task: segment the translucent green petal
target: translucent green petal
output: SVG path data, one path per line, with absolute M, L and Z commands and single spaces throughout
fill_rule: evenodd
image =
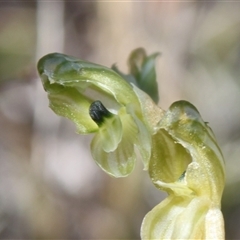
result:
M 93 157 L 98 165 L 106 172 L 111 175 L 115 177 L 122 177 L 126 176 L 130 174 L 134 168 L 136 159 L 134 148 L 134 143 L 136 142 L 136 138 L 138 131 L 137 127 L 131 116 L 128 114 L 120 114 L 120 118 L 122 123 L 122 139 L 115 150 L 108 152 L 104 151 L 103 146 L 103 142 L 99 140 L 99 136 L 97 136 L 100 132 L 96 135 L 91 144 L 91 150 Z
M 111 95 L 122 105 L 126 105 L 131 102 L 139 104 L 130 84 L 128 83 L 120 76 L 114 71 L 106 67 L 96 64 L 80 60 L 63 54 L 57 53 L 52 53 L 45 56 L 39 60 L 38 65 L 38 70 L 40 75 L 43 80 L 43 84 L 45 85 L 46 80 L 51 83 L 53 83 L 65 86 L 77 88 L 78 90 L 83 92 L 92 85 L 96 86 L 98 89 L 103 91 Z M 48 87 L 46 85 L 45 89 L 48 91 Z
M 118 115 L 113 115 L 112 117 L 108 118 L 105 119 L 103 124 L 100 127 L 98 132 L 95 136 L 92 143 L 94 147 L 95 146 L 97 145 L 102 146 L 103 151 L 108 152 L 113 152 L 117 148 L 119 143 L 122 139 L 122 131 L 123 133 L 122 124 L 120 118 Z
M 147 214 L 143 222 L 141 233 L 142 239 L 224 239 L 224 231 L 223 218 L 220 209 L 220 203 L 225 179 L 223 158 L 212 131 L 202 119 L 196 108 L 191 104 L 185 101 L 180 101 L 172 104 L 159 123 L 157 133 L 152 136 L 152 154 L 149 165 L 149 172 L 154 184 L 159 188 L 167 191 L 169 195 L 166 199 Z
M 143 221 L 141 231 L 141 235 L 142 239 L 201 239 L 205 239 L 206 233 L 206 228 L 205 221 L 206 215 L 210 207 L 210 202 L 207 198 L 201 197 L 193 197 L 195 196 L 184 197 L 171 195 L 167 198 L 146 215 Z
M 144 124 L 138 118 L 134 117 L 134 120 L 138 128 L 137 140 L 136 140 L 135 144 L 141 156 L 141 160 L 142 160 L 144 166 L 144 170 L 146 170 L 148 169 L 149 161 L 151 154 L 151 145 L 152 141 L 151 140 L 151 136 L 149 133 L 149 132 Z
M 151 168 L 150 173 L 154 180 L 159 179 L 163 181 L 177 180 L 177 178 L 180 182 L 183 177 L 188 187 L 192 189 L 196 194 L 209 197 L 215 206 L 220 206 L 220 202 L 224 185 L 225 177 L 223 157 L 211 130 L 208 126 L 202 119 L 196 108 L 191 104 L 185 101 L 180 101 L 172 104 L 171 106 L 164 116 L 159 124 L 159 132 L 153 138 L 153 148 L 157 156 L 153 156 L 150 162 Z M 161 170 L 161 166 L 167 169 L 168 164 L 167 161 L 171 161 L 170 167 L 172 168 L 173 174 L 168 176 Z M 179 179 L 179 174 L 183 169 L 185 164 L 189 163 L 189 156 L 191 156 L 191 162 L 187 167 L 185 172 Z M 162 148 L 163 153 L 162 154 L 158 148 Z M 179 170 L 175 172 L 174 168 Z M 169 149 L 169 151 L 164 149 L 164 148 Z M 154 170 L 154 166 L 157 168 Z M 165 159 L 160 159 L 162 157 Z
M 182 181 L 172 182 L 174 183 L 169 183 L 163 182 L 159 180 L 155 182 L 154 182 L 156 186 L 166 191 L 170 194 L 172 194 L 176 196 L 187 197 L 188 199 L 190 195 L 191 196 L 195 195 L 195 192 L 187 186 L 187 185 L 183 177 Z
M 165 111 L 158 107 L 148 95 L 140 89 L 133 85 L 133 89 L 139 100 L 142 112 L 143 118 L 143 120 L 148 129 L 152 134 L 156 132 L 156 128 L 158 123 L 159 123 L 163 116 L 165 112 Z
M 156 134 L 152 136 L 152 155 L 149 164 L 149 174 L 154 184 L 158 181 L 162 181 L 166 183 L 173 183 L 181 178 L 187 168 L 188 164 L 192 161 L 190 154 L 178 143 L 172 138 L 166 130 L 160 129 Z
M 51 89 L 51 93 L 48 94 L 50 108 L 57 114 L 61 116 L 65 117 L 73 121 L 76 125 L 78 133 L 86 134 L 87 133 L 95 132 L 99 129 L 98 128 L 97 124 L 93 121 L 89 115 L 89 110 L 90 102 L 76 90 L 72 88 L 67 88 L 63 87 L 61 90 L 55 91 L 57 90 L 53 88 L 49 88 Z M 57 88 L 60 86 L 56 86 Z
M 126 108 L 127 113 L 129 113 L 132 117 L 134 121 L 137 126 L 138 131 L 136 134 L 136 138 L 132 140 L 134 141 L 133 144 L 135 144 L 141 156 L 141 159 L 144 165 L 144 170 L 147 170 L 148 168 L 149 161 L 151 154 L 151 146 L 152 144 L 150 131 L 149 131 L 144 123 L 138 118 L 134 108 L 133 105 L 129 104 Z
M 210 239 L 223 240 L 225 239 L 224 222 L 223 215 L 220 209 L 218 208 L 210 208 L 206 215 L 205 222 L 205 227 L 206 235 L 205 239 Z

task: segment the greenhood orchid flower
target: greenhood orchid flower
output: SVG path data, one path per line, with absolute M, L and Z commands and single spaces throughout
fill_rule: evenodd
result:
M 154 130 L 154 126 L 158 122 L 161 115 L 161 109 L 157 107 L 149 96 L 135 86 L 124 79 L 115 71 L 106 67 L 84 61 L 63 54 L 53 53 L 45 56 L 39 60 L 38 69 L 44 88 L 47 91 L 51 109 L 57 114 L 70 119 L 76 124 L 78 133 L 83 134 L 96 133 L 91 144 L 91 149 L 92 155 L 98 165 L 107 173 L 115 177 L 123 177 L 131 173 L 134 167 L 136 158 L 135 147 L 137 148 L 142 158 L 144 165 L 144 169 L 147 169 L 151 151 L 151 134 Z M 159 112 L 157 117 L 150 113 L 154 109 L 155 114 Z M 147 107 L 147 111 L 143 110 Z M 154 68 L 150 67 L 151 71 Z M 149 65 L 153 66 L 153 63 Z
M 115 177 L 123 177 L 129 175 L 133 170 L 136 159 L 136 148 L 144 163 L 144 169 L 148 171 L 154 186 L 168 193 L 168 197 L 147 214 L 142 223 L 141 234 L 142 239 L 224 239 L 224 224 L 221 209 L 221 199 L 225 181 L 224 162 L 223 157 L 212 131 L 207 123 L 203 121 L 198 111 L 191 103 L 184 101 L 174 102 L 166 112 L 160 109 L 156 104 L 158 100 L 158 95 L 154 62 L 157 54 L 147 56 L 143 49 L 139 48 L 132 52 L 129 58 L 129 74 L 125 75 L 114 66 L 110 69 L 106 67 L 80 60 L 63 54 L 55 53 L 49 54 L 40 59 L 38 65 L 38 71 L 45 90 L 48 94 L 50 108 L 57 114 L 70 119 L 76 124 L 78 133 L 83 134 L 95 133 L 91 146 L 92 155 L 98 165 L 108 174 Z
M 167 192 L 169 196 L 146 215 L 141 228 L 142 239 L 224 239 L 224 226 L 222 214 L 220 209 L 222 192 L 223 192 L 225 178 L 223 157 L 212 132 L 207 123 L 202 120 L 200 115 L 196 108 L 191 104 L 185 101 L 180 101 L 172 104 L 169 109 L 158 124 L 158 131 L 153 137 L 152 155 L 149 164 L 149 173 L 153 182 L 158 188 Z

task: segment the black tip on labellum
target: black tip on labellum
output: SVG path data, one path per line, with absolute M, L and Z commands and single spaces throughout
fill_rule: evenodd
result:
M 95 101 L 91 104 L 89 109 L 89 113 L 93 121 L 94 121 L 99 125 L 103 123 L 104 122 L 104 118 L 111 116 L 111 114 L 104 106 L 101 102 L 102 101 L 96 100 L 98 101 Z

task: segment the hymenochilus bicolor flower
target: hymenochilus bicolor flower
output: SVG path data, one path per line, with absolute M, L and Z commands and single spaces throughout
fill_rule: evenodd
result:
M 159 188 L 167 192 L 169 196 L 146 215 L 142 225 L 141 233 L 143 239 L 224 239 L 224 223 L 222 214 L 220 209 L 221 205 L 221 199 L 225 181 L 224 162 L 223 157 L 212 131 L 208 125 L 202 119 L 197 109 L 191 103 L 184 101 L 180 101 L 172 104 L 159 123 L 157 132 L 153 137 L 152 154 L 149 165 L 149 174 L 154 184 Z
M 91 146 L 92 155 L 98 165 L 107 173 L 116 177 L 124 177 L 131 173 L 134 167 L 136 157 L 135 146 L 138 150 L 144 163 L 144 169 L 149 171 L 149 175 L 156 187 L 167 192 L 169 196 L 146 215 L 142 224 L 141 233 L 142 239 L 224 239 L 224 225 L 221 210 L 221 198 L 224 186 L 225 177 L 223 157 L 212 132 L 208 124 L 203 121 L 197 109 L 191 103 L 184 101 L 174 102 L 166 112 L 160 109 L 156 104 L 158 100 L 157 84 L 154 63 L 157 54 L 147 56 L 144 50 L 140 48 L 132 52 L 129 59 L 129 66 L 130 74 L 126 75 L 120 72 L 115 65 L 111 69 L 61 54 L 55 53 L 44 56 L 38 63 L 38 69 L 45 90 L 47 91 L 51 109 L 57 114 L 69 118 L 76 124 L 78 132 L 82 134 L 95 133 Z
M 47 91 L 51 109 L 57 114 L 70 119 L 76 124 L 78 133 L 82 134 L 95 133 L 91 146 L 92 155 L 98 165 L 107 173 L 115 177 L 122 177 L 131 173 L 134 167 L 136 157 L 135 148 L 137 148 L 142 158 L 144 164 L 144 168 L 147 169 L 151 151 L 151 134 L 154 130 L 154 126 L 160 118 L 162 111 L 155 105 L 150 97 L 130 82 L 127 81 L 115 71 L 106 67 L 77 59 L 63 54 L 53 53 L 45 56 L 39 60 L 38 69 L 44 88 Z M 157 54 L 147 57 L 142 49 L 134 51 L 140 53 L 140 57 L 134 56 L 130 59 L 131 62 L 130 67 L 135 65 L 135 71 L 138 76 L 138 78 L 131 74 L 127 75 L 134 81 L 143 84 L 146 79 L 153 79 L 152 82 L 156 84 L 155 75 L 154 60 Z M 154 92 L 158 88 L 153 88 Z

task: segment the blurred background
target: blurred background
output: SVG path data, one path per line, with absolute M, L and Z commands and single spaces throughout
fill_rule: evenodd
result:
M 115 62 L 122 71 L 127 71 L 126 61 L 129 53 L 137 47 L 144 47 L 149 54 L 159 51 L 161 55 L 157 61 L 157 70 L 161 107 L 167 109 L 172 102 L 182 99 L 192 102 L 200 111 L 204 120 L 208 122 L 214 131 L 226 160 L 227 181 L 222 205 L 225 221 L 227 239 L 240 239 L 240 125 L 240 3 L 216 1 L 130 1 L 19 1 L 0 1 L 0 239 L 139 239 L 141 222 L 145 214 L 163 199 L 166 195 L 155 189 L 139 162 L 132 175 L 124 179 L 114 179 L 108 176 L 97 167 L 91 157 L 89 147 L 92 136 L 77 136 L 73 123 L 57 116 L 48 108 L 48 100 L 36 72 L 36 64 L 39 58 L 50 52 L 60 52 L 110 67 Z

